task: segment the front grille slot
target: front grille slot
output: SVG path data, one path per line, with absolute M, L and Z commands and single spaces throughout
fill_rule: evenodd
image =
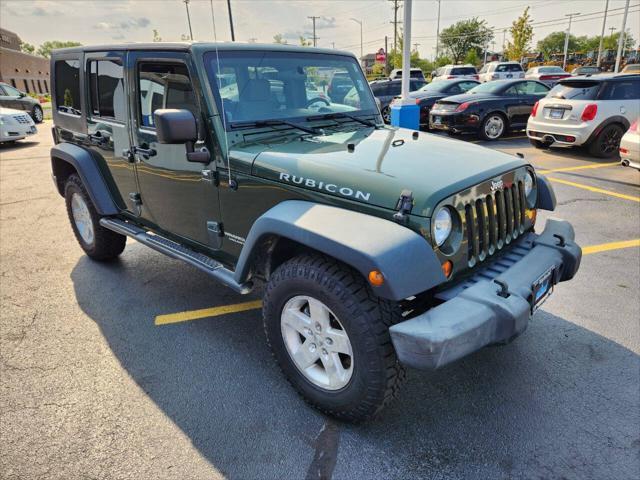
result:
M 516 182 L 500 191 L 496 191 L 466 204 L 464 210 L 465 231 L 467 242 L 468 264 L 471 267 L 482 261 L 514 240 L 524 232 L 525 212 L 526 204 L 522 182 Z

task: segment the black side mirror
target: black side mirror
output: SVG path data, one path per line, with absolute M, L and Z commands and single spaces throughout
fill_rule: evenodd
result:
M 159 109 L 154 112 L 154 121 L 158 142 L 162 144 L 185 144 L 187 154 L 186 156 L 188 161 L 202 163 L 209 163 L 210 159 L 209 153 L 205 151 L 194 151 L 194 145 L 197 140 L 197 126 L 195 117 L 189 110 L 183 109 Z
M 27 96 L 27 94 L 23 92 L 19 92 L 19 98 L 23 98 Z

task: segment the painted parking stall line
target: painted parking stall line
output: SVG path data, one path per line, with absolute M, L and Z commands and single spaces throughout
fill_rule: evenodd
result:
M 595 193 L 599 193 L 614 197 L 637 202 L 640 202 L 640 197 L 638 196 L 628 195 L 587 185 L 569 181 L 561 179 L 554 177 L 547 177 L 547 179 L 553 182 L 570 186 L 590 191 Z

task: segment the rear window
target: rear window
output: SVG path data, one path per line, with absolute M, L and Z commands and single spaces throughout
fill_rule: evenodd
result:
M 584 100 L 591 100 L 595 99 L 602 83 L 594 81 L 572 81 L 570 82 L 560 82 L 551 90 L 548 96 L 549 98 Z
M 473 67 L 456 67 L 451 69 L 451 75 L 473 75 L 477 73 L 475 68 Z
M 539 73 L 566 73 L 561 67 L 555 66 L 547 66 L 543 67 L 539 67 Z
M 62 60 L 55 62 L 55 79 L 56 85 L 55 89 L 56 107 L 59 112 L 78 116 L 81 114 L 80 89 L 80 85 L 79 74 L 80 64 L 79 60 Z
M 522 72 L 523 70 L 520 64 L 502 64 L 502 65 L 498 65 L 496 69 L 496 72 Z

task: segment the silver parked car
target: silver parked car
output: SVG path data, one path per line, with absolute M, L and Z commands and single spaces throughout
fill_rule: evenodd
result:
M 556 66 L 536 66 L 526 71 L 525 78 L 529 80 L 536 80 L 546 84 L 551 87 L 552 87 L 561 80 L 565 78 L 571 77 L 571 74 L 563 70 L 562 67 Z

